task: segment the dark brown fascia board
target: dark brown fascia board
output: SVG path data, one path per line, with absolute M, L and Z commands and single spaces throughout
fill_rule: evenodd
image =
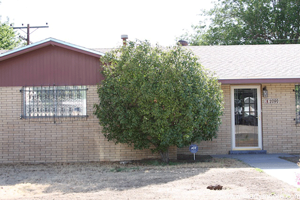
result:
M 56 46 L 67 49 L 81 53 L 92 56 L 100 59 L 101 55 L 90 52 L 76 48 L 77 47 L 72 47 L 67 45 L 58 43 L 50 40 L 50 41 L 45 42 L 29 48 L 18 51 L 15 52 L 4 56 L 0 57 L 0 61 L 1 61 L 12 58 L 13 57 L 17 56 L 33 51 L 50 45 L 55 46 Z
M 248 79 L 244 78 L 246 79 L 219 79 L 218 81 L 222 84 L 260 84 L 281 83 L 300 83 L 300 78 L 274 78 L 252 79 Z

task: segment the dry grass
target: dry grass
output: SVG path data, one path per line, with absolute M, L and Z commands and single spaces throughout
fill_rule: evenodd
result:
M 0 165 L 0 199 L 41 199 L 45 200 L 52 199 L 153 199 L 157 198 L 166 199 L 264 199 L 280 199 L 281 197 L 293 199 L 300 195 L 297 189 L 263 173 L 259 172 L 245 164 L 236 160 L 230 159 L 213 158 L 208 162 L 188 163 L 184 163 L 168 166 L 159 166 L 147 165 L 143 162 L 139 162 L 125 165 L 114 163 L 84 163 L 62 164 L 42 164 L 30 165 L 26 164 L 4 165 Z M 215 191 L 206 189 L 207 186 L 219 184 L 223 186 L 223 190 Z

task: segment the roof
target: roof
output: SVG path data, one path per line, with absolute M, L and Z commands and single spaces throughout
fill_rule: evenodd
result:
M 190 50 L 199 58 L 199 62 L 206 68 L 216 73 L 215 74 L 222 83 L 273 83 L 300 82 L 300 44 L 286 44 L 284 45 L 239 45 L 217 46 L 187 46 L 183 47 Z M 108 48 L 104 49 L 99 48 L 93 50 L 101 51 L 105 53 L 113 49 Z
M 187 46 L 183 47 L 190 50 L 199 58 L 199 62 L 206 68 L 216 73 L 215 74 L 222 83 L 273 83 L 300 82 L 300 44 L 285 44 L 283 45 L 239 45 L 217 46 Z M 40 48 L 46 45 L 55 45 L 70 49 L 91 55 L 100 57 L 113 48 L 103 48 L 89 49 L 52 38 L 48 38 L 48 39 L 16 49 L 4 52 L 0 50 L 0 61 L 20 54 Z
M 105 54 L 104 53 L 90 49 L 76 45 L 59 40 L 52 38 L 48 38 L 46 39 L 41 41 L 25 46 L 8 51 L 7 51 L 3 53 L 0 52 L 0 61 L 16 56 L 35 50 L 36 50 L 49 45 L 57 46 L 86 54 L 97 57 L 103 56 Z
M 191 50 L 195 55 L 199 57 L 199 62 L 205 67 L 215 72 L 219 80 L 224 83 L 234 83 L 234 80 L 247 80 L 247 83 L 251 83 L 258 82 L 262 83 L 273 82 L 300 82 L 300 44 L 286 44 L 284 45 L 241 45 L 219 46 L 189 46 L 184 47 Z
M 9 50 L 0 50 L 0 54 L 7 52 Z
M 114 48 L 94 48 L 93 50 L 104 53 L 104 54 L 112 50 L 114 50 Z

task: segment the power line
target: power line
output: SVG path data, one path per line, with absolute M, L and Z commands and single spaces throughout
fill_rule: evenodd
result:
M 30 43 L 30 35 L 32 33 L 39 28 L 49 28 L 48 23 L 45 24 L 48 26 L 31 26 L 28 24 L 27 23 L 27 27 L 12 27 L 14 29 L 27 29 L 27 38 L 21 37 L 21 39 L 23 39 L 27 41 L 27 45 L 31 44 Z M 32 32 L 30 33 L 30 28 L 37 28 Z M 10 25 L 12 26 L 12 24 Z

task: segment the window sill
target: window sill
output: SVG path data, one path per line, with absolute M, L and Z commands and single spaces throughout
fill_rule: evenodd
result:
M 47 119 L 62 118 L 85 118 L 89 117 L 89 115 L 69 116 L 25 116 L 21 115 L 20 118 L 21 119 L 26 119 L 24 120 L 29 119 Z

